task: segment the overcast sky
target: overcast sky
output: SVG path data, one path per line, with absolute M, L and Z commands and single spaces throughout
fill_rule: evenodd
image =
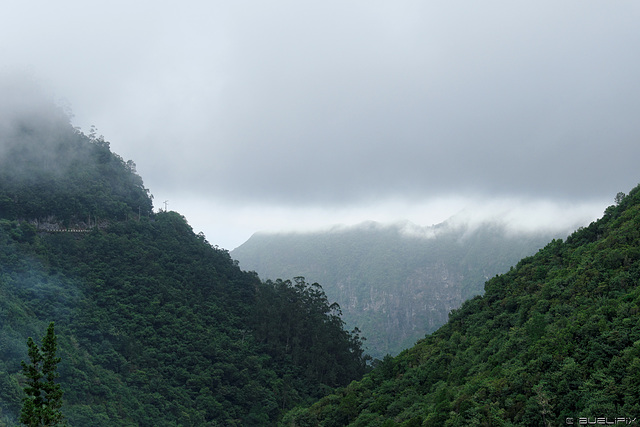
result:
M 93 124 L 122 158 L 134 160 L 159 209 L 168 199 L 168 208 L 184 214 L 196 232 L 203 231 L 211 243 L 232 250 L 257 230 L 298 229 L 369 220 L 388 221 L 407 219 L 421 225 L 435 224 L 458 212 L 507 216 L 511 221 L 531 227 L 587 223 L 599 216 L 618 191 L 627 192 L 640 182 L 640 1 L 445 1 L 179 1 L 4 1 L 0 16 L 0 63 L 4 70 L 29 74 L 73 109 L 73 123 L 87 133 Z

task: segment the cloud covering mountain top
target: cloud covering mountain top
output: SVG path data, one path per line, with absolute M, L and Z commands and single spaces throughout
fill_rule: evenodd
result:
M 176 5 L 141 2 L 86 3 L 68 0 L 59 2 L 14 3 L 0 19 L 0 54 L 7 69 L 28 70 L 46 87 L 67 100 L 75 112 L 74 124 L 86 130 L 95 124 L 121 156 L 133 159 L 159 204 L 169 199 L 169 208 L 185 213 L 196 229 L 203 229 L 210 240 L 232 248 L 258 228 L 296 226 L 317 219 L 346 223 L 383 217 L 406 218 L 423 225 L 440 221 L 477 201 L 505 200 L 587 206 L 593 220 L 618 191 L 627 191 L 639 182 L 635 160 L 639 157 L 640 61 L 635 53 L 640 42 L 640 8 L 635 2 L 545 1 L 527 5 L 499 0 L 481 4 L 365 1 L 310 4 L 287 1 L 234 3 L 189 1 Z

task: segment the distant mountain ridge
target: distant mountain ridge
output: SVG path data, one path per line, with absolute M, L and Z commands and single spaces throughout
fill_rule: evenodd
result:
M 481 293 L 485 280 L 507 270 L 524 256 L 531 255 L 553 238 L 567 235 L 561 232 L 543 232 L 536 234 L 514 234 L 498 223 L 485 223 L 472 226 L 452 220 L 430 227 L 420 227 L 408 221 L 387 225 L 369 221 L 353 227 L 338 227 L 322 232 L 269 234 L 257 233 L 230 253 L 243 269 L 256 271 L 263 278 L 274 279 L 280 277 L 305 276 L 309 281 L 320 283 L 330 299 L 340 303 L 347 326 L 361 328 L 369 352 L 373 357 L 382 358 L 386 353 L 396 354 L 445 323 L 449 312 L 461 305 L 463 301 Z

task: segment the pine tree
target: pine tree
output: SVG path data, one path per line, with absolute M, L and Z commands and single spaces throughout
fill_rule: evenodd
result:
M 37 346 L 30 336 L 27 341 L 29 358 L 31 363 L 28 365 L 22 361 L 23 372 L 27 379 L 24 390 L 27 396 L 23 400 L 23 406 L 20 421 L 28 426 L 54 426 L 62 421 L 63 416 L 60 410 L 62 403 L 62 391 L 60 385 L 55 383 L 55 379 L 58 378 L 57 365 L 61 359 L 56 357 L 57 343 L 57 338 L 54 331 L 54 322 L 51 322 L 43 339 L 41 349 Z

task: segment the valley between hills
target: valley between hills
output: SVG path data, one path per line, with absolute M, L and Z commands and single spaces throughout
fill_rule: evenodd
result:
M 185 217 L 176 211 L 154 211 L 152 197 L 133 163 L 112 152 L 108 141 L 76 130 L 59 108 L 51 107 L 35 115 L 23 114 L 4 121 L 0 135 L 0 426 L 18 425 L 25 402 L 26 377 L 20 362 L 28 359 L 27 338 L 39 339 L 54 321 L 59 361 L 55 380 L 63 392 L 61 412 L 67 425 L 80 426 L 367 426 L 556 425 L 585 419 L 634 420 L 640 413 L 640 186 L 619 194 L 601 218 L 564 236 L 510 236 L 494 223 L 471 229 L 444 224 L 421 230 L 430 237 L 407 234 L 407 225 L 383 226 L 373 223 L 326 234 L 280 235 L 257 234 L 232 253 L 211 244 L 202 233 L 195 234 Z M 83 232 L 54 232 L 79 227 Z

